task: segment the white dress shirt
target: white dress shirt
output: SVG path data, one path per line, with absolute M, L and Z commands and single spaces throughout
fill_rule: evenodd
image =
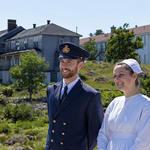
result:
M 64 92 L 64 87 L 67 86 L 68 87 L 67 91 L 67 95 L 68 94 L 78 81 L 80 79 L 79 75 L 75 80 L 67 85 L 64 80 L 63 78 L 63 86 L 62 86 L 60 99 L 61 99 Z

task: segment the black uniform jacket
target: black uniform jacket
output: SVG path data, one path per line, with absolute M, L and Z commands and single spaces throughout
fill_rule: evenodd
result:
M 97 143 L 97 138 L 99 129 L 100 129 L 103 118 L 103 109 L 101 101 L 101 97 L 100 93 L 91 87 L 79 80 L 71 90 L 68 94 L 63 103 L 59 106 L 60 97 L 61 89 L 63 82 L 59 82 L 55 84 L 48 87 L 47 90 L 47 102 L 48 108 L 49 122 L 49 126 L 46 144 L 45 150 L 93 150 Z

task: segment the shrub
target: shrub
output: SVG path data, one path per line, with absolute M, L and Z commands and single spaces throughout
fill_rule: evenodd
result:
M 19 107 L 18 103 L 13 109 L 12 112 L 12 118 L 13 122 L 15 122 L 19 120 L 26 121 L 27 120 L 31 121 L 34 120 L 35 116 L 33 113 L 33 111 L 32 107 L 27 105 L 27 103 L 21 103 Z
M 51 82 L 47 85 L 49 86 L 55 84 L 55 82 Z
M 18 128 L 21 129 L 19 128 L 24 129 L 32 129 L 32 122 L 28 121 L 22 121 L 20 120 L 16 122 L 16 128 Z
M 3 87 L 2 88 L 2 92 L 5 96 L 9 97 L 12 96 L 13 92 L 13 88 L 12 90 L 11 86 L 6 86 L 8 87 L 5 86 Z
M 6 96 L 0 92 L 0 104 L 5 105 L 7 101 L 6 100 Z
M 11 131 L 11 127 L 10 127 L 8 122 L 6 120 L 5 122 L 5 118 L 1 124 L 0 122 L 0 133 L 10 133 Z
M 5 109 L 4 108 L 1 104 L 0 106 L 0 123 L 1 123 L 4 117 L 4 113 Z
M 9 119 L 13 118 L 12 117 L 12 111 L 14 106 L 11 104 L 7 104 L 4 111 L 4 118 Z
M 45 118 L 44 118 L 41 120 L 45 123 L 49 123 L 49 118 L 47 117 Z
M 80 73 L 79 74 L 80 78 L 85 81 L 86 79 L 87 81 L 87 77 L 83 75 Z
M 141 85 L 144 89 L 146 92 L 145 94 L 149 97 L 150 97 L 150 77 L 149 77 L 144 80 L 145 79 L 141 80 L 143 79 L 140 80 Z
M 123 94 L 123 93 L 119 91 L 102 91 L 101 93 L 101 97 L 103 98 L 101 98 L 104 102 L 105 100 L 110 101 L 116 97 L 124 95 Z
M 110 103 L 111 102 L 106 101 L 102 103 L 103 107 L 103 108 L 107 108 Z
M 32 124 L 34 127 L 43 127 L 44 126 L 44 122 L 41 120 L 37 120 L 39 121 L 33 121 Z
M 38 135 L 39 131 L 38 129 L 34 129 L 33 131 L 33 129 L 29 129 L 25 134 L 26 135 L 34 136 Z

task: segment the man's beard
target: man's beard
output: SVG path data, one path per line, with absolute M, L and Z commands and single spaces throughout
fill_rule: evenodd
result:
M 74 76 L 77 72 L 77 66 L 75 69 L 71 71 L 72 70 L 66 69 L 62 69 L 60 70 L 62 78 L 70 78 Z M 69 72 L 68 74 L 64 74 L 63 71 L 64 70 L 70 71 Z

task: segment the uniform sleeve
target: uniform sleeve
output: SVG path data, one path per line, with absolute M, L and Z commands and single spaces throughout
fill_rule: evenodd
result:
M 107 109 L 108 110 L 106 110 L 104 118 L 101 129 L 100 129 L 98 134 L 97 141 L 98 150 L 106 150 L 107 146 L 108 143 L 112 135 L 112 131 L 108 129 L 108 124 L 109 110 L 109 105 Z
M 137 138 L 135 140 L 133 146 L 128 150 L 149 150 L 148 148 L 150 144 L 150 101 L 148 101 L 144 106 L 139 119 L 139 129 L 137 134 Z
M 103 119 L 104 114 L 103 111 L 103 107 L 101 101 L 101 97 L 100 93 L 96 93 L 93 97 L 88 106 L 87 111 L 88 128 L 88 148 L 89 150 L 93 150 L 97 143 L 97 140 L 98 132 L 101 126 Z

